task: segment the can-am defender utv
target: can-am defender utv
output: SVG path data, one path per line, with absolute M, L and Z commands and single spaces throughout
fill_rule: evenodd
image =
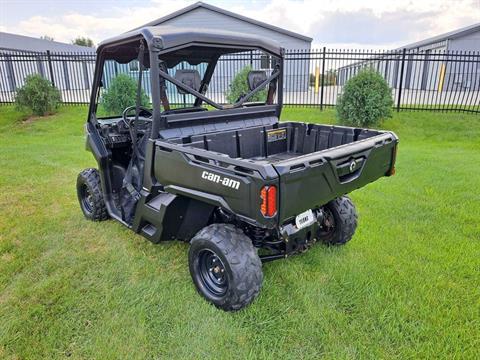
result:
M 193 281 L 199 293 L 218 307 L 227 310 L 241 309 L 253 301 L 263 284 L 262 262 L 283 258 L 304 251 L 316 241 L 337 245 L 344 244 L 352 238 L 357 225 L 357 214 L 351 200 L 344 195 L 381 177 L 393 175 L 398 138 L 391 132 L 336 126 L 279 121 L 282 104 L 284 50 L 275 42 L 258 37 L 228 32 L 146 27 L 116 37 L 99 45 L 90 106 L 86 128 L 86 146 L 98 162 L 98 169 L 86 169 L 78 175 L 77 188 L 81 208 L 87 219 L 98 221 L 113 218 L 155 243 L 176 239 L 190 243 L 189 266 Z M 226 89 L 218 89 L 228 66 L 232 69 L 232 55 L 245 57 L 245 65 L 268 64 L 268 71 L 252 70 L 247 77 L 249 92 L 240 95 L 234 104 L 221 105 Z M 102 117 L 102 95 L 119 72 L 129 74 L 137 83 L 137 98 L 119 114 Z M 141 105 L 142 92 L 151 95 L 151 109 Z M 218 103 L 211 98 L 216 96 L 222 98 Z M 259 62 L 257 52 L 263 53 Z M 251 102 L 254 97 L 263 101 Z

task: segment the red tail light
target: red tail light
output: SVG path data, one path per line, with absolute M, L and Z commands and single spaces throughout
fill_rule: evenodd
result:
M 260 209 L 263 216 L 268 217 L 273 217 L 277 212 L 277 202 L 276 204 L 277 196 L 277 190 L 275 186 L 266 186 L 261 189 L 260 196 L 262 200 L 261 207 Z

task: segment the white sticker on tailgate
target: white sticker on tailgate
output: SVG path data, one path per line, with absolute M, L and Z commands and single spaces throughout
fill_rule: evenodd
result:
M 296 216 L 295 221 L 296 227 L 299 229 L 312 225 L 315 221 L 315 218 L 313 213 L 311 209 L 308 210 Z

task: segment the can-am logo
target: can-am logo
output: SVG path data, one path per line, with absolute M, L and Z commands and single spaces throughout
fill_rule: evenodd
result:
M 354 160 L 352 160 L 349 167 L 350 172 L 352 172 L 356 169 L 357 165 L 356 161 Z
M 212 173 L 207 171 L 203 171 L 201 177 L 206 180 L 217 183 L 218 184 L 238 190 L 240 185 L 240 182 L 229 178 L 227 177 L 223 177 L 217 174 Z

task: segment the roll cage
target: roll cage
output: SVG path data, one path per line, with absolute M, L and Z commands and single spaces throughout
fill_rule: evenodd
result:
M 265 106 L 273 105 L 274 96 L 277 95 L 276 112 L 280 117 L 283 94 L 283 62 L 284 50 L 276 42 L 259 39 L 249 35 L 217 31 L 213 32 L 184 29 L 167 30 L 155 27 L 145 27 L 106 41 L 100 44 L 97 50 L 97 60 L 89 111 L 89 122 L 97 123 L 96 113 L 104 62 L 108 60 L 114 60 L 120 63 L 127 63 L 133 60 L 137 59 L 139 63 L 138 94 L 141 88 L 143 69 L 149 69 L 151 88 L 152 108 L 152 125 L 151 138 L 157 138 L 160 130 L 167 126 L 165 118 L 166 113 L 188 111 L 194 110 L 205 103 L 218 110 L 227 112 L 244 106 L 250 98 L 261 90 L 268 87 L 268 94 Z M 209 98 L 205 95 L 220 57 L 224 55 L 259 50 L 263 51 L 272 56 L 273 68 L 271 74 L 264 78 L 233 104 L 222 105 Z M 172 68 L 184 61 L 192 65 L 203 63 L 207 64 L 204 75 L 197 90 L 180 81 L 168 73 L 168 68 Z M 195 98 L 193 108 L 170 110 L 166 91 L 165 80 L 171 83 L 179 89 Z M 136 119 L 139 115 L 139 102 L 137 98 Z

